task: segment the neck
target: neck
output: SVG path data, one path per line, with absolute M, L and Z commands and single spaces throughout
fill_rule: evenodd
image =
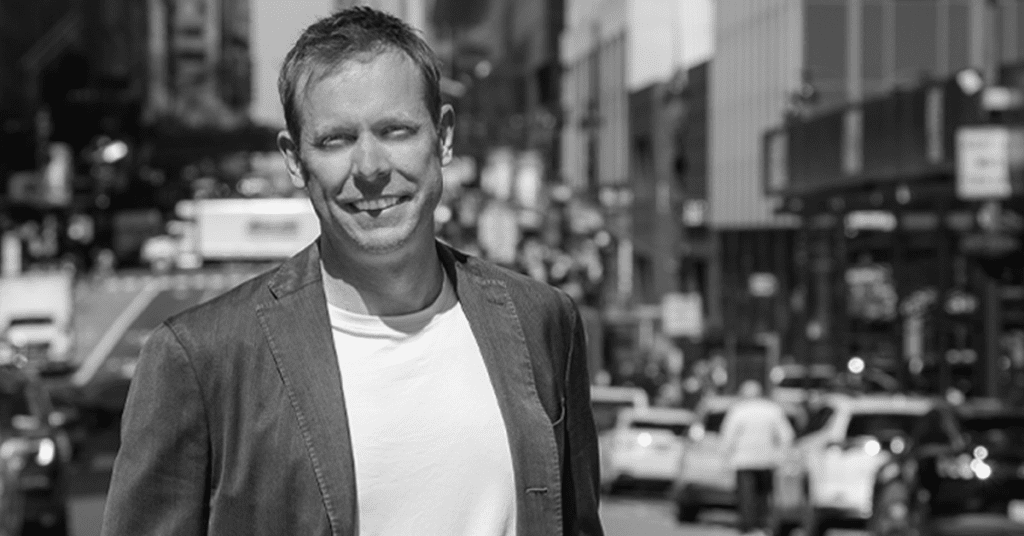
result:
M 352 313 L 385 316 L 401 315 L 419 311 L 429 306 L 441 291 L 444 272 L 433 241 L 411 251 L 382 256 L 374 259 L 356 258 L 343 252 L 328 239 L 321 237 L 320 246 L 326 296 L 329 304 Z

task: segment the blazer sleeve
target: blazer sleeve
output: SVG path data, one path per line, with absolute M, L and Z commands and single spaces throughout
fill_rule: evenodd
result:
M 196 374 L 181 343 L 168 325 L 164 324 L 149 337 L 142 350 L 135 375 L 130 386 L 122 420 L 121 445 L 114 464 L 101 533 L 105 536 L 179 535 L 198 535 L 207 533 L 210 456 L 208 424 Z
M 587 346 L 581 317 L 575 305 L 571 305 L 573 325 L 565 376 L 566 409 L 565 434 L 565 466 L 563 470 L 563 496 L 564 534 L 570 535 L 604 536 L 598 511 L 600 482 L 597 438 L 590 397 L 590 382 L 587 364 Z

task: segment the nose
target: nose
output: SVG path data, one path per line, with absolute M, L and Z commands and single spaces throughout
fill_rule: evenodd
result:
M 387 153 L 375 136 L 364 134 L 359 137 L 352 152 L 352 170 L 355 177 L 364 180 L 376 180 L 387 176 L 391 170 Z

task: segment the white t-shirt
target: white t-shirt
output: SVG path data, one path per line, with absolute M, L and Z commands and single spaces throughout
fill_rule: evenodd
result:
M 341 373 L 353 450 L 361 536 L 439 535 L 454 536 L 515 536 L 516 494 L 511 454 L 505 426 L 480 350 L 450 283 L 446 277 L 441 294 L 427 309 L 412 314 L 388 317 L 354 314 L 329 305 L 330 320 Z

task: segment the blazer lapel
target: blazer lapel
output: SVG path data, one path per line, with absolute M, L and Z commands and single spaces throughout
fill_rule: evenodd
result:
M 443 263 L 455 285 L 457 295 L 483 356 L 505 425 L 511 451 L 517 489 L 517 532 L 522 535 L 549 534 L 554 526 L 561 535 L 561 485 L 557 445 L 552 425 L 540 401 L 523 330 L 513 302 L 503 281 L 484 277 L 460 258 L 461 254 L 439 244 L 438 249 Z
M 341 380 L 328 317 L 326 300 L 321 281 L 319 249 L 316 243 L 282 265 L 271 281 L 270 288 L 276 300 L 258 305 L 258 316 L 298 422 L 315 474 L 333 532 L 335 536 L 355 534 L 357 523 L 357 504 L 354 465 Z

